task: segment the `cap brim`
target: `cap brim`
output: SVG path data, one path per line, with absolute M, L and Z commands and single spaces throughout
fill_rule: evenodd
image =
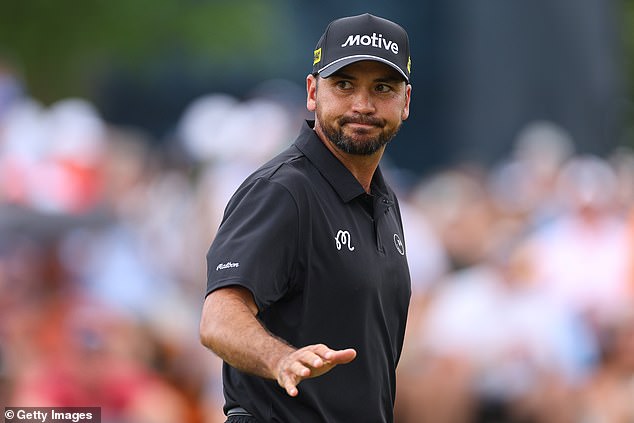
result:
M 338 59 L 332 62 L 326 66 L 318 70 L 317 73 L 324 78 L 331 76 L 339 70 L 346 66 L 359 61 L 369 60 L 381 62 L 393 68 L 401 75 L 402 75 L 406 82 L 409 83 L 409 78 L 403 70 L 399 66 L 392 62 L 380 57 L 371 55 L 352 55 L 354 56 L 349 56 Z

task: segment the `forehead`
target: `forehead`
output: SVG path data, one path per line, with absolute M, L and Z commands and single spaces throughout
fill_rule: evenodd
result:
M 370 60 L 362 60 L 348 65 L 335 72 L 331 77 L 341 77 L 341 76 L 358 78 L 367 77 L 374 79 L 404 81 L 402 75 L 392 67 L 382 62 Z

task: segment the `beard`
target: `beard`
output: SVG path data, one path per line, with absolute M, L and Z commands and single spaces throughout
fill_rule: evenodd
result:
M 345 116 L 341 117 L 337 121 L 338 126 L 326 123 L 321 117 L 318 111 L 317 116 L 324 134 L 332 144 L 342 151 L 349 154 L 368 156 L 375 153 L 392 140 L 400 128 L 400 123 L 394 130 L 385 130 L 385 122 L 381 119 L 363 115 Z M 352 136 L 344 134 L 343 128 L 346 123 L 356 123 L 372 125 L 376 127 L 381 128 L 381 132 L 376 136 L 370 136 L 368 130 L 361 129 L 357 129 Z

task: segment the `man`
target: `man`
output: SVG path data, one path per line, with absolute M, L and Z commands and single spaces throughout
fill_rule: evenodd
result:
M 208 282 L 200 329 L 201 342 L 224 360 L 223 377 L 227 422 L 392 422 L 395 393 L 395 369 L 400 356 L 410 295 L 410 284 L 400 213 L 395 195 L 385 183 L 378 165 L 386 146 L 408 116 L 411 92 L 408 35 L 398 24 L 369 14 L 333 20 L 319 41 L 314 53 L 313 73 L 307 76 L 307 109 L 315 112 L 315 122 L 308 122 L 293 145 L 247 178 L 230 200 L 218 232 L 207 255 Z

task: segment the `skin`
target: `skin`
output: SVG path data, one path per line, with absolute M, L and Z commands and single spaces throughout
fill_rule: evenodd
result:
M 398 72 L 386 65 L 376 61 L 360 61 L 347 66 L 328 78 L 320 78 L 310 75 L 306 78 L 307 90 L 307 110 L 315 112 L 315 132 L 326 146 L 351 172 L 369 194 L 370 182 L 385 150 L 385 143 L 370 154 L 354 154 L 337 147 L 329 135 L 333 132 L 341 133 L 353 145 L 361 146 L 376 142 L 377 138 L 383 137 L 388 141 L 395 135 L 404 120 L 408 119 L 411 93 L 411 85 L 405 83 Z
M 370 182 L 385 149 L 385 145 L 397 132 L 401 124 L 409 115 L 411 86 L 405 83 L 396 71 L 384 64 L 372 61 L 362 61 L 347 66 L 328 78 L 307 76 L 307 109 L 315 112 L 315 132 L 328 149 L 347 167 L 367 192 L 370 192 Z M 321 376 L 339 365 L 348 363 L 355 359 L 357 352 L 353 349 L 334 350 L 323 344 L 310 345 L 297 348 L 270 333 L 257 319 L 258 309 L 251 292 L 244 287 L 230 286 L 216 290 L 206 297 L 203 307 L 200 325 L 200 341 L 230 365 L 244 372 L 274 380 L 292 397 L 298 396 L 298 385 L 302 380 Z M 343 149 L 337 145 L 337 140 L 344 140 L 349 148 Z M 371 143 L 374 147 L 366 148 Z

